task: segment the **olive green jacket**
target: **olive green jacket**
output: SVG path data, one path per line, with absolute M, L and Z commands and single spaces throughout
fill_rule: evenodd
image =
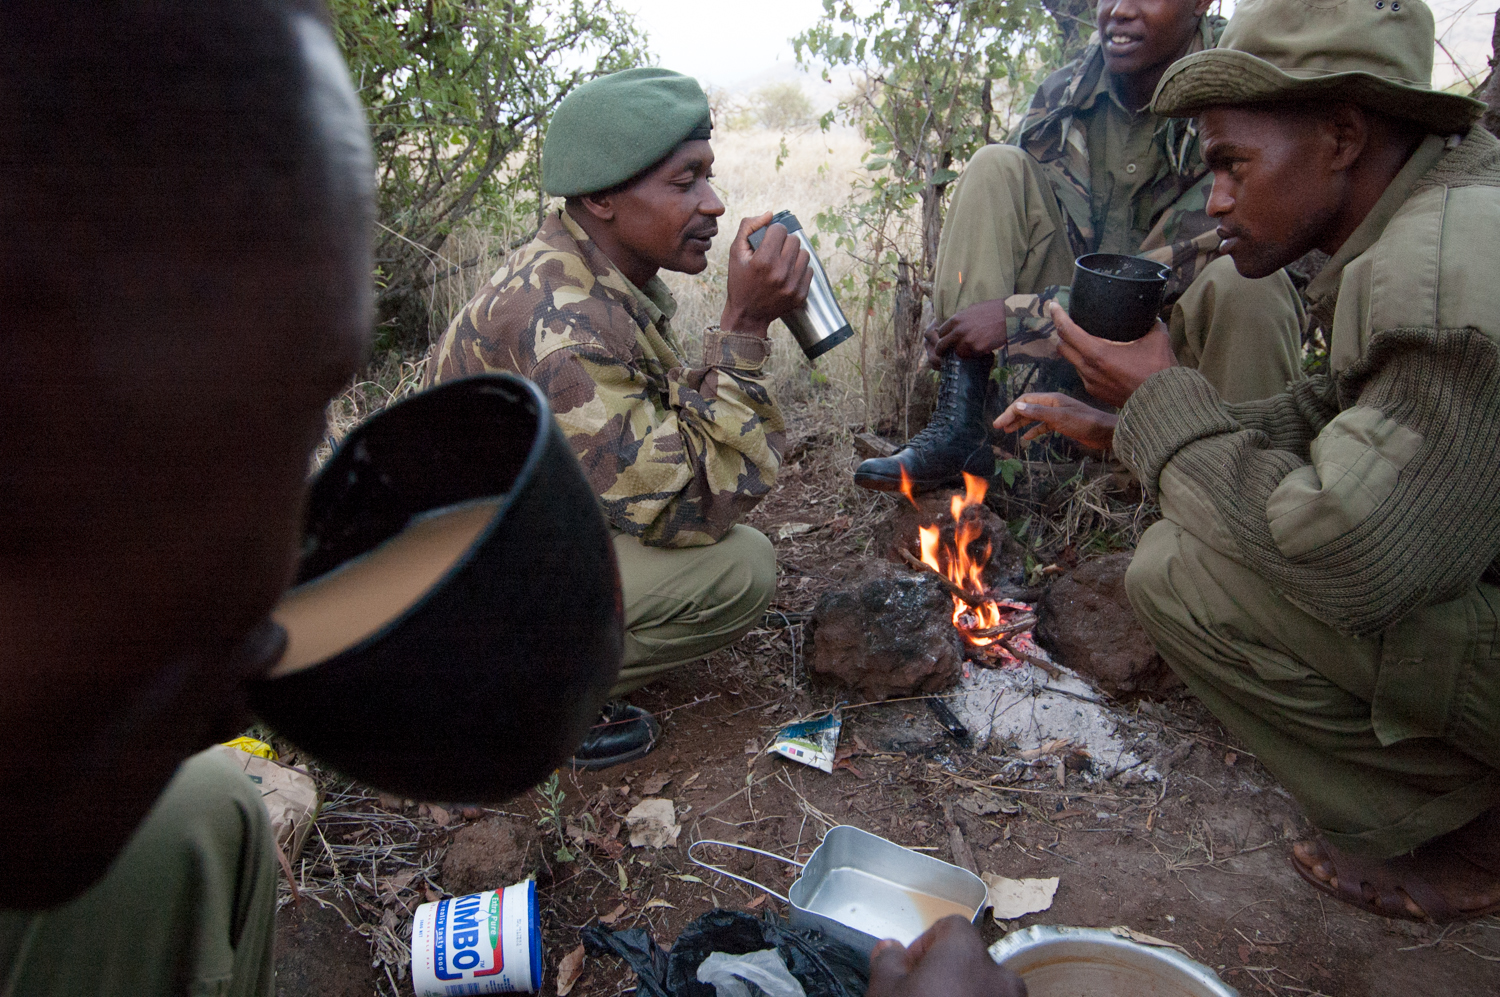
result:
M 1115 449 L 1160 500 L 1164 514 L 1206 543 L 1270 579 L 1284 597 L 1344 633 L 1377 634 L 1421 606 L 1453 600 L 1484 576 L 1493 580 L 1500 549 L 1500 243 L 1500 141 L 1476 125 L 1461 142 L 1429 135 L 1372 210 L 1307 291 L 1315 315 L 1331 330 L 1330 372 L 1293 385 L 1285 394 L 1257 402 L 1225 405 L 1197 372 L 1177 367 L 1155 374 L 1127 401 L 1115 432 Z

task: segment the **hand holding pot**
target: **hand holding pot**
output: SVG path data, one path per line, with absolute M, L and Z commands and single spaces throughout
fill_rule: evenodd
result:
M 1165 323 L 1158 320 L 1144 336 L 1131 342 L 1116 342 L 1095 337 L 1076 324 L 1059 304 L 1054 302 L 1048 305 L 1048 313 L 1055 325 L 1059 336 L 1059 353 L 1076 368 L 1087 390 L 1093 397 L 1106 404 L 1120 407 L 1141 384 L 1154 373 L 1178 365 Z
M 977 929 L 961 917 L 956 915 L 941 919 L 907 948 L 890 939 L 879 942 L 872 953 L 868 997 L 922 997 L 939 994 L 955 997 L 1026 997 L 1026 987 L 1019 977 L 995 963 L 989 956 Z

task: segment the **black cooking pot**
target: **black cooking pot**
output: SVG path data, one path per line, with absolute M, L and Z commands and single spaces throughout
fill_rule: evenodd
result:
M 1068 311 L 1069 315 L 1080 327 L 1093 336 L 1119 342 L 1133 341 L 1145 335 L 1154 325 L 1163 303 L 1170 268 L 1143 258 L 1118 254 L 1095 253 L 1077 258 Z
M 416 799 L 497 802 L 540 782 L 579 745 L 616 678 L 623 653 L 623 612 L 614 548 L 595 496 L 539 389 L 521 377 L 497 373 L 450 382 L 393 405 L 352 431 L 312 484 L 298 583 L 272 615 L 290 631 L 287 659 L 250 690 L 252 705 L 264 719 L 306 751 L 374 787 Z M 423 539 L 436 531 L 446 538 L 447 553 Z M 288 661 L 312 647 L 315 663 Z

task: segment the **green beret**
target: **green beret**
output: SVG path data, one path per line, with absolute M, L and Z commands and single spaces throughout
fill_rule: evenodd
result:
M 563 197 L 586 194 L 611 188 L 641 173 L 667 157 L 683 140 L 708 137 L 711 123 L 707 97 L 694 78 L 659 68 L 636 68 L 597 78 L 571 91 L 554 112 L 545 137 L 542 155 L 542 186 L 550 194 Z

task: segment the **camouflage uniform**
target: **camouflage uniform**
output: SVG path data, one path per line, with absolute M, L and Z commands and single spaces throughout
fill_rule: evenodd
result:
M 1300 376 L 1301 305 L 1285 272 L 1257 282 L 1239 276 L 1227 258 L 1219 259 L 1216 223 L 1204 211 L 1213 180 L 1202 161 L 1195 127 L 1190 120 L 1166 119 L 1122 107 L 1111 87 L 1097 34 L 1077 62 L 1049 76 L 1038 90 L 1012 146 L 988 146 L 973 157 L 957 185 L 942 236 L 934 285 L 935 316 L 940 322 L 973 303 L 999 299 L 1007 301 L 1009 364 L 1032 369 L 1019 386 L 1024 390 L 1069 390 L 1079 386 L 1072 368 L 1058 357 L 1056 331 L 1044 316 L 1044 305 L 1055 298 L 1065 305 L 1075 257 L 1094 252 L 1138 254 L 1171 266 L 1166 315 L 1179 361 L 1202 370 L 1224 396 L 1246 401 L 1275 393 Z M 1213 46 L 1225 21 L 1205 16 L 1192 50 Z
M 659 277 L 637 289 L 563 210 L 548 217 L 532 241 L 516 252 L 454 319 L 434 350 L 427 383 L 495 370 L 513 371 L 540 385 L 594 488 L 615 533 L 626 604 L 627 652 L 618 693 L 642 684 L 651 674 L 702 656 L 734 639 L 761 619 L 774 585 L 774 556 L 767 539 L 736 523 L 770 491 L 780 465 L 785 429 L 762 371 L 770 346 L 763 338 L 711 330 L 705 334 L 703 365 L 689 368 L 680 358 L 669 324 L 677 304 Z

